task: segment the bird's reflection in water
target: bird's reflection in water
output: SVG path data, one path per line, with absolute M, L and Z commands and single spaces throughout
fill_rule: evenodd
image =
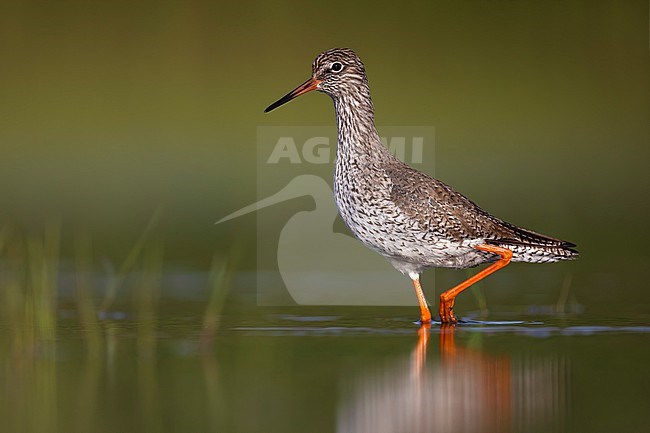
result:
M 431 329 L 427 324 L 418 330 L 418 340 L 411 355 L 398 362 L 371 371 L 348 384 L 338 409 L 337 432 L 409 433 L 430 432 L 457 432 L 562 431 L 568 380 L 567 368 L 561 360 L 552 358 L 513 360 L 507 355 L 492 355 L 473 348 L 458 346 L 455 341 L 455 327 L 451 325 Z M 439 355 L 426 357 L 430 341 L 437 337 L 439 342 Z

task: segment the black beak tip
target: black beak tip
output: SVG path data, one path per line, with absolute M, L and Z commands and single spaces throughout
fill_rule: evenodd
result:
M 282 98 L 268 106 L 264 111 L 264 113 L 267 113 L 275 109 L 284 104 L 294 98 L 293 97 L 290 93 Z

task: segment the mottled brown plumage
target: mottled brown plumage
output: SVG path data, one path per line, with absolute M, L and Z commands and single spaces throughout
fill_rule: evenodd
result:
M 312 64 L 312 78 L 267 108 L 269 111 L 308 91 L 317 90 L 326 93 L 333 99 L 337 115 L 338 143 L 334 182 L 336 203 L 342 218 L 355 236 L 367 246 L 386 257 L 396 269 L 412 278 L 420 302 L 422 322 L 430 321 L 430 315 L 419 284 L 419 274 L 429 267 L 445 267 L 466 268 L 484 263 L 497 262 L 471 279 L 442 294 L 440 313 L 442 322 L 456 322 L 452 310 L 455 296 L 474 282 L 512 261 L 540 263 L 575 258 L 574 244 L 514 226 L 487 213 L 470 200 L 444 183 L 412 168 L 397 159 L 383 146 L 374 125 L 374 111 L 364 65 L 352 50 L 337 48 L 321 53 Z

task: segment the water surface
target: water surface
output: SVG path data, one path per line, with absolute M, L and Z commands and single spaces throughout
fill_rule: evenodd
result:
M 648 426 L 648 372 L 650 328 L 643 317 L 609 319 L 579 315 L 527 315 L 516 320 L 506 317 L 442 327 L 435 324 L 425 328 L 413 323 L 415 309 L 312 308 L 304 315 L 301 308 L 232 308 L 206 322 L 202 303 L 164 301 L 156 314 L 145 317 L 141 311 L 114 312 L 90 327 L 81 323 L 75 311 L 60 309 L 56 328 L 49 334 L 4 320 L 0 332 L 0 382 L 3 390 L 0 406 L 5 431 L 25 432 L 154 431 L 338 432 L 573 431 L 642 431 Z

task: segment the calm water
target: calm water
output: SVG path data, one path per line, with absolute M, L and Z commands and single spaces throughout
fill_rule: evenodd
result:
M 53 329 L 23 316 L 12 322 L 5 315 L 0 332 L 0 417 L 6 432 L 122 432 L 149 431 L 272 432 L 549 432 L 646 431 L 648 425 L 650 332 L 646 316 L 608 318 L 559 314 L 489 317 L 490 321 L 465 323 L 454 327 L 421 328 L 413 323 L 418 308 L 409 308 L 262 308 L 249 305 L 246 294 L 235 294 L 219 314 L 211 314 L 206 302 L 165 298 L 153 302 L 141 293 L 124 308 L 113 308 L 98 321 L 84 320 L 73 302 L 60 301 Z

